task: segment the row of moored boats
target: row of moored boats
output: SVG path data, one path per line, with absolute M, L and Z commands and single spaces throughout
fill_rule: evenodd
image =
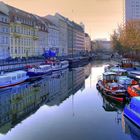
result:
M 0 88 L 6 88 L 8 87 L 17 85 L 22 83 L 26 81 L 34 80 L 38 78 L 42 78 L 53 73 L 53 71 L 58 71 L 69 67 L 69 62 L 67 61 L 56 61 L 56 60 L 54 61 L 50 60 L 52 61 L 47 61 L 47 62 L 38 66 L 30 66 L 28 69 L 24 71 L 24 70 L 15 71 L 7 73 L 3 73 L 3 75 L 1 72 L 0 79 Z
M 134 123 L 138 126 L 140 127 L 140 72 L 138 69 L 134 68 L 130 67 L 132 68 L 125 67 L 122 65 L 109 65 L 105 67 L 103 75 L 101 79 L 99 79 L 96 85 L 97 89 L 104 95 L 112 100 L 122 103 L 129 101 L 124 110 L 124 115 L 128 118 Z

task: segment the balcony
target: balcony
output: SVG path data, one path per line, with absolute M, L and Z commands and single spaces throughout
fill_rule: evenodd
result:
M 21 35 L 17 33 L 13 33 L 13 36 L 16 38 L 20 38 L 21 36 Z
M 40 38 L 37 36 L 33 36 L 33 40 L 38 40 Z

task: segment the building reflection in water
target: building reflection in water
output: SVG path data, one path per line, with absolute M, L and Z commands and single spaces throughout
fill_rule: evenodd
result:
M 90 63 L 84 67 L 85 74 L 85 78 L 88 78 L 91 74 L 91 66 L 92 68 L 91 63 Z
M 134 140 L 140 140 L 140 128 L 137 126 L 123 115 L 123 110 L 125 106 L 125 104 L 123 104 L 113 101 L 106 97 L 107 96 L 102 95 L 103 103 L 103 107 L 106 112 L 116 112 L 115 122 L 118 124 L 122 123 L 120 124 L 122 124 L 122 128 L 125 134 L 130 135 L 130 137 Z
M 124 131 L 124 133 L 130 135 L 133 140 L 140 140 L 140 128 L 137 126 L 132 122 L 128 119 L 122 115 L 122 127 Z
M 23 120 L 28 117 L 35 112 L 43 105 L 45 104 L 49 106 L 59 105 L 70 96 L 75 94 L 78 90 L 83 89 L 85 86 L 85 77 L 89 77 L 86 75 L 90 75 L 90 70 L 87 70 L 89 74 L 85 73 L 85 69 L 81 67 L 77 68 L 75 68 L 71 70 L 67 69 L 66 69 L 62 71 L 56 72 L 49 76 L 44 79 L 37 81 L 33 83 L 28 83 L 24 84 L 5 90 L 1 90 L 0 93 L 0 133 L 5 134 L 12 128 Z M 88 66 L 86 67 L 89 69 L 92 67 Z

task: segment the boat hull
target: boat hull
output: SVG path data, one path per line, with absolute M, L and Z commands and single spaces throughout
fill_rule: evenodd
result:
M 4 85 L 2 86 L 0 86 L 0 89 L 5 88 L 12 87 L 23 83 L 26 82 L 27 79 L 25 79 L 25 80 L 13 83 Z
M 52 71 L 58 71 L 63 69 L 60 67 L 56 68 L 55 66 L 53 69 L 52 67 Z
M 126 117 L 130 120 L 136 125 L 139 127 L 140 127 L 140 115 L 137 114 L 139 113 L 135 113 L 132 109 L 130 109 L 127 105 L 124 110 L 124 116 Z
M 65 69 L 69 67 L 69 65 L 65 65 L 67 66 L 62 66 L 61 69 Z
M 47 71 L 49 72 L 42 72 L 38 73 L 32 72 L 27 72 L 27 74 L 30 78 L 31 79 L 38 78 L 48 75 L 52 73 L 52 71 Z

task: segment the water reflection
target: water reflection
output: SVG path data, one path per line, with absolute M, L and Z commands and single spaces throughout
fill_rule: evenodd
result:
M 123 129 L 125 133 L 126 134 L 130 135 L 133 140 L 140 140 L 140 128 L 137 126 L 132 122 L 130 120 L 123 116 L 122 119 L 123 119 L 122 124 Z
M 36 81 L 37 82 L 28 83 L 9 89 L 5 90 L 1 90 L 0 95 L 0 140 L 42 140 L 70 140 L 74 139 L 81 140 L 93 140 L 91 139 L 100 140 L 106 139 L 117 140 L 135 140 L 140 138 L 139 129 L 134 126 L 126 121 L 122 114 L 123 112 L 124 104 L 120 104 L 116 102 L 111 100 L 104 96 L 96 90 L 96 83 L 99 77 L 104 70 L 104 65 L 108 62 L 95 62 L 83 67 L 76 68 L 68 70 L 68 69 L 62 71 L 56 72 L 49 76 L 44 79 Z
M 116 112 L 115 121 L 118 125 L 119 124 L 122 122 L 122 114 L 125 104 L 124 104 L 117 102 L 113 101 L 107 97 L 103 95 L 102 94 L 103 102 L 103 107 L 106 112 Z
M 1 134 L 5 134 L 12 128 L 26 118 L 37 111 L 42 105 L 53 106 L 58 106 L 65 100 L 70 96 L 74 94 L 79 90 L 80 90 L 84 89 L 85 85 L 85 78 L 89 76 L 91 67 L 92 66 L 88 65 L 86 67 L 86 71 L 85 73 L 85 68 L 81 67 L 72 69 L 70 70 L 66 69 L 62 71 L 56 72 L 49 76 L 44 79 L 32 83 L 28 83 L 24 84 L 5 90 L 1 90 L 0 93 L 0 132 Z

